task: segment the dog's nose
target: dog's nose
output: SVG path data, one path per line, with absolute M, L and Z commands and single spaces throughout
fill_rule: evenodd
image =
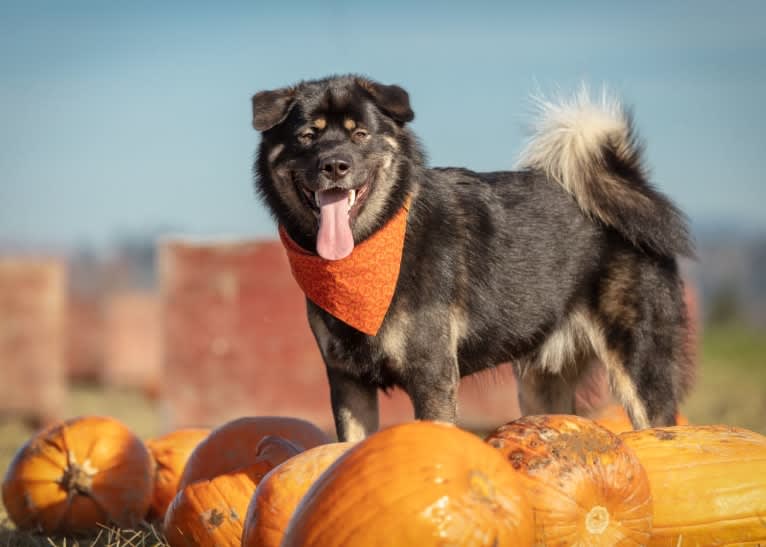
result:
M 350 158 L 346 156 L 336 155 L 320 160 L 319 170 L 326 177 L 334 181 L 338 181 L 347 175 L 350 171 L 352 166 L 352 162 Z

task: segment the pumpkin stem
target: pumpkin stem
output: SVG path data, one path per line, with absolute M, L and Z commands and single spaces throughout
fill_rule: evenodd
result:
M 78 464 L 73 455 L 70 455 L 70 460 L 58 483 L 70 494 L 90 495 L 92 491 L 93 476 L 98 472 L 86 458 L 82 465 Z
M 587 513 L 585 522 L 587 531 L 591 534 L 597 535 L 603 533 L 609 525 L 610 521 L 610 516 L 608 510 L 602 506 L 595 506 Z

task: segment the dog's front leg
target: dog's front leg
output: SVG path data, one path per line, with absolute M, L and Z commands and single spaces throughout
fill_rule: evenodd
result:
M 330 386 L 332 407 L 338 441 L 358 441 L 373 433 L 378 429 L 379 421 L 377 387 L 365 383 L 343 371 L 328 369 L 328 377 Z
M 422 363 L 412 367 L 405 385 L 406 390 L 412 401 L 415 413 L 415 418 L 419 420 L 434 420 L 455 423 L 457 419 L 457 391 L 460 377 L 456 360 L 452 358 L 447 358 L 442 361 L 431 359 L 424 359 Z

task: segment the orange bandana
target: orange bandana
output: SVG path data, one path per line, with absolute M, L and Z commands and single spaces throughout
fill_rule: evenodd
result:
M 377 334 L 392 300 L 399 274 L 409 207 L 409 199 L 398 213 L 385 225 L 366 240 L 356 245 L 350 255 L 337 261 L 326 260 L 303 249 L 289 237 L 283 227 L 279 227 L 280 238 L 286 250 L 294 278 L 309 299 L 327 312 L 363 333 L 373 336 Z

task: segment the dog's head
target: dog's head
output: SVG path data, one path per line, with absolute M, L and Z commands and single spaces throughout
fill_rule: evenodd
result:
M 403 125 L 414 118 L 407 92 L 396 85 L 385 85 L 357 76 L 342 76 L 300 83 L 292 87 L 260 92 L 253 97 L 253 126 L 263 134 L 256 164 L 256 187 L 279 221 L 302 246 L 315 249 L 320 256 L 333 260 L 345 257 L 353 250 L 354 244 L 370 235 L 403 203 L 411 183 L 411 171 L 421 167 L 422 158 L 414 138 Z

